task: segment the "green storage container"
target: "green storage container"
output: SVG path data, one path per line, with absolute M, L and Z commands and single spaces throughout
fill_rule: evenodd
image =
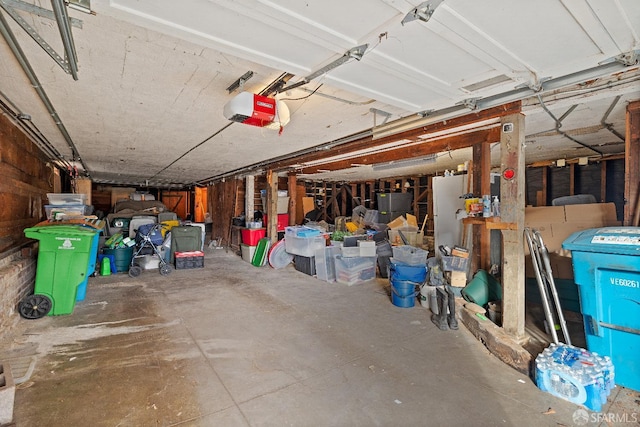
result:
M 115 260 L 116 273 L 121 273 L 128 272 L 131 264 L 132 256 L 133 258 L 134 247 L 130 247 L 126 247 L 118 248 L 104 248 L 102 252 L 105 255 L 113 255 Z
M 271 245 L 271 241 L 268 237 L 264 237 L 259 240 L 251 262 L 253 266 L 260 267 L 266 265 L 269 250 Z
M 462 289 L 461 294 L 464 299 L 484 307 L 488 302 L 502 300 L 502 289 L 500 283 L 491 275 L 484 270 L 478 270 L 472 280 Z
M 72 313 L 75 305 L 78 286 L 87 278 L 90 259 L 94 238 L 97 231 L 86 227 L 71 225 L 59 225 L 55 226 L 43 226 L 24 229 L 25 236 L 39 241 L 39 246 L 34 290 L 34 294 L 26 298 L 20 304 L 20 314 L 28 318 L 36 318 L 46 315 L 60 315 Z

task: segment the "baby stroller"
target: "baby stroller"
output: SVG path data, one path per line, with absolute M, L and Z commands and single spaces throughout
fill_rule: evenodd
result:
M 144 252 L 148 252 L 148 247 L 159 258 L 159 271 L 161 275 L 168 275 L 171 271 L 171 267 L 165 260 L 161 252 L 158 248 L 163 244 L 163 239 L 161 231 L 162 225 L 157 223 L 153 224 L 148 224 L 140 226 L 136 235 L 136 241 L 137 249 L 133 255 L 128 273 L 130 277 L 138 277 L 144 269 L 140 266 L 135 264 L 136 257 L 137 257 Z

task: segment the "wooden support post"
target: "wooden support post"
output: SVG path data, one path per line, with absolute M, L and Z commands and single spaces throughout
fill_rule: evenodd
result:
M 633 220 L 637 206 L 640 206 L 638 202 L 638 197 L 640 197 L 639 187 L 640 181 L 640 100 L 632 102 L 627 105 L 626 118 L 625 151 L 625 181 L 624 198 L 625 202 L 624 207 L 624 225 L 634 225 Z
M 297 202 L 298 198 L 297 193 L 297 177 L 295 173 L 290 173 L 288 176 L 288 185 L 289 203 L 288 207 L 289 221 L 289 225 L 295 224 L 296 215 L 297 211 Z
M 267 215 L 270 220 L 267 229 L 267 235 L 274 245 L 277 241 L 277 213 L 278 191 L 278 175 L 272 170 L 268 170 L 266 175 L 268 187 L 267 188 Z
M 245 217 L 248 222 L 254 220 L 255 202 L 255 178 L 252 174 L 245 177 Z
M 574 195 L 575 193 L 575 163 L 571 163 L 569 166 L 569 195 Z
M 349 216 L 349 213 L 347 209 L 347 193 L 346 189 L 348 185 L 349 184 L 343 184 L 340 188 L 342 206 L 341 210 L 340 210 L 344 216 Z M 336 201 L 337 203 L 337 198 Z
M 335 220 L 335 218 L 339 216 L 343 216 L 340 210 L 340 208 L 337 199 L 339 194 L 337 185 L 336 183 L 332 183 L 331 190 L 331 198 L 332 204 L 331 202 L 332 207 L 331 212 L 332 213 L 331 217 L 331 221 Z
M 430 233 L 434 233 L 433 220 L 434 216 L 433 201 L 433 197 L 432 182 L 433 176 L 429 176 L 427 179 L 427 187 L 428 191 L 427 206 L 428 224 L 427 229 Z
M 326 221 L 327 221 L 328 215 L 328 206 L 327 199 L 328 201 L 327 194 L 327 186 L 326 182 L 323 182 L 322 192 L 322 206 L 323 210 L 322 219 Z
M 349 188 L 348 186 L 347 189 L 351 188 L 350 189 L 350 194 L 352 201 L 352 210 L 357 206 L 362 204 L 361 200 L 358 196 L 358 188 L 357 184 L 351 184 Z
M 413 186 L 413 214 L 420 222 L 419 196 L 420 197 L 419 177 L 414 177 L 412 178 Z
M 538 203 L 537 206 L 547 206 L 548 200 L 548 185 L 549 167 L 545 166 L 542 171 L 542 187 L 541 194 L 540 198 L 542 203 Z
M 486 195 L 491 195 L 491 160 L 490 143 L 481 143 L 473 146 L 472 172 L 473 194 L 479 197 Z M 480 268 L 489 271 L 491 258 L 490 257 L 490 230 L 484 226 L 478 225 L 469 225 L 474 227 L 473 238 L 473 244 L 474 264 Z
M 600 174 L 601 178 L 600 193 L 600 202 L 605 204 L 606 200 L 606 196 L 607 174 L 607 161 L 602 161 L 600 164 Z
M 502 230 L 503 241 L 502 274 L 503 300 L 503 329 L 516 340 L 525 340 L 525 285 L 524 262 L 524 240 L 523 233 L 524 229 L 525 185 L 525 163 L 524 146 L 525 142 L 524 123 L 524 114 L 513 114 L 502 118 L 501 145 L 501 198 L 501 221 L 515 224 L 515 230 Z M 513 171 L 513 178 L 507 179 L 511 174 Z
M 371 209 L 377 208 L 375 199 L 376 197 L 375 187 L 376 183 L 375 181 L 370 181 L 369 183 L 368 181 L 369 189 L 369 201 L 368 208 Z

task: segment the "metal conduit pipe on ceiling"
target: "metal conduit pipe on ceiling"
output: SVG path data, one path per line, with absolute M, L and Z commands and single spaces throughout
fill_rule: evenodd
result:
M 630 58 L 628 63 L 617 57 L 608 62 L 591 68 L 555 78 L 540 83 L 538 87 L 521 87 L 484 98 L 467 100 L 457 105 L 437 110 L 427 111 L 399 119 L 380 127 L 374 131 L 374 140 L 391 134 L 413 129 L 433 123 L 443 116 L 449 116 L 453 117 L 458 113 L 478 111 L 493 107 L 497 107 L 511 102 L 520 101 L 544 92 L 563 88 L 568 86 L 604 76 L 629 66 L 636 65 L 637 51 L 633 51 L 620 57 L 625 58 Z
M 569 135 L 565 132 L 559 129 L 562 127 L 562 120 L 568 116 L 578 105 L 573 105 L 560 119 L 556 118 L 554 114 L 550 111 L 543 101 L 541 95 L 537 95 L 540 104 L 546 113 L 554 120 L 555 124 L 555 131 L 559 134 L 581 146 L 597 153 L 602 157 L 605 156 L 603 152 L 577 140 Z
M 337 146 L 372 136 L 372 130 L 367 130 L 362 132 L 355 134 L 336 140 L 291 153 L 243 167 L 228 172 L 203 179 L 192 183 L 194 185 L 202 185 L 211 184 L 217 181 L 231 177 L 250 173 L 274 163 L 291 159 L 307 154 L 315 153 L 319 151 L 329 150 Z
M 59 162 L 66 167 L 71 166 L 61 154 L 47 139 L 40 131 L 35 124 L 31 121 L 31 117 L 27 114 L 20 112 L 18 107 L 0 90 L 0 108 L 4 113 L 6 115 L 11 118 L 16 126 L 20 127 L 41 150 L 47 155 L 50 160 Z
M 80 156 L 78 151 L 54 107 L 40 83 L 18 42 L 11 30 L 1 11 L 0 13 L 0 31 L 17 60 L 48 111 L 52 117 L 56 125 L 73 153 L 74 159 L 80 162 L 87 176 L 91 175 L 86 165 Z
M 601 125 L 610 132 L 617 137 L 622 141 L 625 142 L 626 138 L 614 129 L 612 124 L 606 122 L 609 115 L 617 104 L 621 98 L 621 95 L 617 95 L 614 99 L 609 107 L 603 116 L 601 120 Z
M 210 184 L 221 179 L 244 174 L 280 161 L 292 159 L 303 155 L 333 148 L 337 146 L 368 137 L 373 136 L 374 140 L 397 133 L 417 128 L 440 120 L 444 117 L 451 118 L 463 112 L 467 113 L 479 111 L 536 96 L 543 92 L 559 89 L 588 80 L 600 77 L 629 66 L 637 64 L 637 51 L 633 51 L 610 61 L 591 68 L 555 78 L 540 83 L 539 87 L 523 87 L 508 91 L 481 99 L 467 101 L 457 105 L 431 111 L 427 111 L 399 119 L 395 121 L 355 135 L 285 155 L 225 173 L 210 177 L 193 183 L 195 185 Z M 601 155 L 599 151 L 575 140 L 567 135 L 563 135 Z M 542 101 L 540 100 L 541 105 L 545 108 Z

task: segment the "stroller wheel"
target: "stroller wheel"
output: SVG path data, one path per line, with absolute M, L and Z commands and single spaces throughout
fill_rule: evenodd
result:
M 48 296 L 35 294 L 25 297 L 19 304 L 18 309 L 21 316 L 26 319 L 38 319 L 48 314 L 52 307 L 52 300 Z
M 165 264 L 160 267 L 160 274 L 164 276 L 170 274 L 172 270 L 170 266 L 171 265 Z
M 130 277 L 138 277 L 142 272 L 142 268 L 138 266 L 131 266 L 128 273 Z

